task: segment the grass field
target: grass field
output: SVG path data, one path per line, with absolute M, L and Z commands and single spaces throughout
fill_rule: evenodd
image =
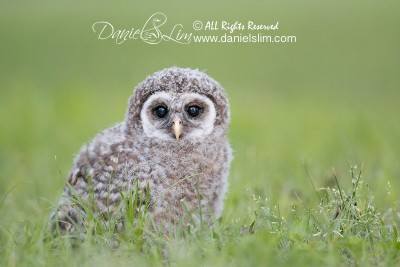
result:
M 200 3 L 154 1 L 145 5 L 122 2 L 36 2 L 14 3 L 1 1 L 0 17 L 0 266 L 110 266 L 114 265 L 231 266 L 395 266 L 399 264 L 400 190 L 400 65 L 399 4 L 394 1 L 322 1 L 271 1 L 267 3 L 233 1 L 228 4 L 207 1 Z M 64 239 L 45 240 L 47 220 L 61 193 L 74 156 L 82 145 L 100 131 L 123 119 L 128 98 L 136 85 L 150 73 L 173 65 L 204 70 L 222 84 L 229 96 L 232 114 L 229 136 L 234 152 L 229 189 L 221 222 L 212 229 L 192 229 L 182 238 L 165 237 L 147 232 L 143 233 L 135 226 L 122 235 L 119 249 L 110 246 L 112 232 L 97 233 L 76 248 L 71 248 Z M 296 35 L 297 43 L 191 43 L 185 46 L 166 41 L 154 46 L 135 39 L 119 45 L 110 39 L 99 41 L 91 26 L 98 21 L 109 21 L 119 28 L 140 27 L 155 11 L 167 14 L 169 25 L 181 23 L 187 32 L 210 34 L 204 31 L 197 32 L 191 27 L 194 21 L 253 21 L 269 24 L 279 21 L 279 31 L 272 34 Z

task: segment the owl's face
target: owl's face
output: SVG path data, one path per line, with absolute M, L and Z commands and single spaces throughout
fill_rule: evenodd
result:
M 184 93 L 162 92 L 156 92 L 147 99 L 143 105 L 140 114 L 143 129 L 145 134 L 150 138 L 175 141 L 204 138 L 212 132 L 214 128 L 214 124 L 216 117 L 216 110 L 213 101 L 204 95 L 196 93 Z

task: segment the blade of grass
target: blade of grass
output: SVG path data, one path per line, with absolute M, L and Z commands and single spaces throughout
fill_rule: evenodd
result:
M 319 201 L 320 202 L 322 201 L 320 196 L 319 195 L 313 182 L 310 175 L 308 170 L 308 166 L 304 163 L 303 165 L 306 172 L 308 178 L 314 190 L 315 194 L 316 194 Z

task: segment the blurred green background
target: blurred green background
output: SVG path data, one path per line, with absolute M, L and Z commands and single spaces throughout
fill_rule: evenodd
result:
M 220 82 L 227 91 L 231 103 L 232 121 L 229 136 L 235 154 L 230 177 L 230 187 L 225 206 L 225 216 L 238 218 L 246 216 L 250 201 L 246 188 L 280 205 L 283 214 L 298 197 L 305 199 L 315 197 L 305 170 L 306 165 L 316 186 L 332 185 L 332 167 L 336 170 L 340 182 L 347 186 L 351 183 L 349 172 L 349 162 L 364 166 L 364 179 L 370 186 L 376 198 L 376 206 L 382 209 L 397 202 L 400 189 L 400 91 L 400 30 L 399 3 L 389 1 L 272 1 L 264 3 L 260 1 L 219 3 L 208 1 L 196 3 L 180 1 L 154 1 L 144 4 L 119 1 L 114 3 L 96 1 L 82 2 L 1 2 L 0 17 L 0 201 L 5 200 L 0 209 L 2 223 L 31 219 L 38 216 L 45 220 L 59 198 L 74 156 L 82 145 L 100 131 L 124 119 L 127 101 L 135 86 L 148 75 L 158 70 L 175 65 L 203 70 Z M 186 32 L 200 33 L 191 28 L 195 20 L 255 21 L 261 24 L 272 24 L 279 20 L 279 31 L 272 34 L 297 36 L 297 43 L 233 43 L 227 44 L 193 43 L 186 45 L 164 42 L 153 46 L 136 39 L 118 46 L 113 40 L 98 40 L 91 28 L 94 22 L 105 20 L 120 28 L 141 27 L 149 16 L 159 11 L 168 16 L 167 25 L 182 24 Z

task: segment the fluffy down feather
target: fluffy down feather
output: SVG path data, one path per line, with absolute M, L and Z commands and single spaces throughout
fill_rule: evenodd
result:
M 228 99 L 222 87 L 213 79 L 201 71 L 172 67 L 157 72 L 149 76 L 137 86 L 129 101 L 125 120 L 103 131 L 82 147 L 74 162 L 73 167 L 56 210 L 51 216 L 52 227 L 56 226 L 71 233 L 77 231 L 76 226 L 82 225 L 85 219 L 86 211 L 81 202 L 92 203 L 91 208 L 107 221 L 112 216 L 122 210 L 124 212 L 126 208 L 122 199 L 139 185 L 139 190 L 143 192 L 150 188 L 149 217 L 156 225 L 163 227 L 167 224 L 174 224 L 181 220 L 188 220 L 183 201 L 194 215 L 200 216 L 200 209 L 203 219 L 210 220 L 219 217 L 223 208 L 223 201 L 227 186 L 227 181 L 232 154 L 230 146 L 225 136 L 228 129 L 230 114 Z M 140 113 L 146 100 L 153 94 L 161 91 L 173 95 L 183 95 L 189 93 L 198 93 L 210 99 L 215 107 L 216 113 L 213 130 L 202 138 L 175 140 L 162 140 L 144 135 Z

